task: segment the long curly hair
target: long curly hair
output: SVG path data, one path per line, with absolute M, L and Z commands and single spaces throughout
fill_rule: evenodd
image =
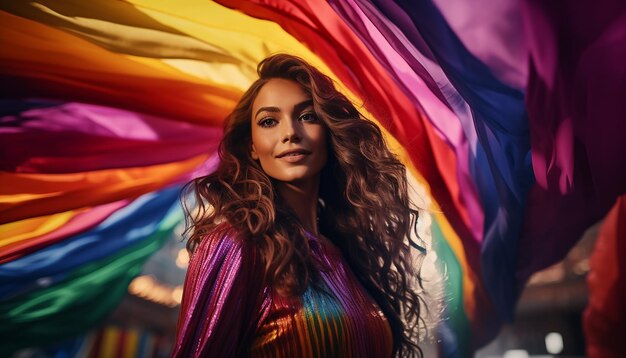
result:
M 244 94 L 225 122 L 224 135 L 218 149 L 220 164 L 212 174 L 191 180 L 184 193 L 193 193 L 198 206 L 191 211 L 186 205 L 188 246 L 191 251 L 206 237 L 223 234 L 224 230 L 234 229 L 242 238 L 251 240 L 256 244 L 264 262 L 268 282 L 282 295 L 299 295 L 316 280 L 318 269 L 312 258 L 306 232 L 296 215 L 282 202 L 272 180 L 251 156 L 251 132 L 252 104 L 263 85 L 275 77 L 297 82 L 312 98 L 314 111 L 327 130 L 328 160 L 320 175 L 319 202 L 319 230 L 337 246 L 361 283 L 383 311 L 390 324 L 394 339 L 394 356 L 422 356 L 422 350 L 417 346 L 422 301 L 414 288 L 421 283 L 419 272 L 421 259 L 415 260 L 412 237 L 417 237 L 417 213 L 409 201 L 406 168 L 387 147 L 382 132 L 376 124 L 363 117 L 351 102 L 335 88 L 331 79 L 298 57 L 279 53 L 263 60 L 257 67 L 259 78 Z

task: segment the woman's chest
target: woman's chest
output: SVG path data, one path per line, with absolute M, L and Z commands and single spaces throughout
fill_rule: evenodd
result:
M 377 305 L 342 262 L 335 264 L 332 269 L 321 273 L 319 283 L 309 287 L 303 295 L 294 297 L 283 297 L 273 291 L 264 302 L 262 316 L 251 351 L 251 356 L 326 357 L 387 357 L 391 355 L 393 341 L 390 328 L 386 318 Z

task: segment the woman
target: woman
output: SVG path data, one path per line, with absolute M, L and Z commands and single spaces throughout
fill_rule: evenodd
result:
M 416 233 L 417 212 L 409 206 L 405 168 L 389 150 L 378 127 L 363 117 L 349 100 L 335 89 L 332 80 L 298 57 L 281 54 L 264 59 L 258 66 L 259 79 L 249 88 L 226 121 L 224 136 L 219 148 L 220 164 L 215 173 L 193 180 L 188 187 L 198 202 L 198 210 L 188 213 L 189 249 L 193 252 L 186 280 L 173 356 L 206 356 L 371 357 L 423 355 L 416 343 L 420 318 L 420 298 L 413 288 L 419 281 L 419 266 L 411 257 L 411 235 Z

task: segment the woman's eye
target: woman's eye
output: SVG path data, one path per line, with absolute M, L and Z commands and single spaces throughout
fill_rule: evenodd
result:
M 265 128 L 274 126 L 277 122 L 276 120 L 270 117 L 266 118 L 265 118 L 258 122 L 258 123 L 261 127 L 265 127 Z
M 307 113 L 303 113 L 299 118 L 301 120 L 307 122 L 313 121 L 317 120 L 317 117 L 314 112 L 305 112 Z

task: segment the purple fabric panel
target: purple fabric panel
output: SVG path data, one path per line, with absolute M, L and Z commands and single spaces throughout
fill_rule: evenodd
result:
M 388 69 L 390 65 L 386 57 L 386 53 L 381 48 L 375 47 L 370 47 L 370 39 L 364 36 L 367 31 L 365 27 L 359 19 L 365 18 L 374 25 L 380 34 L 397 55 L 403 58 L 411 68 L 414 73 L 427 85 L 434 95 L 438 97 L 440 101 L 449 106 L 444 95 L 441 91 L 438 84 L 441 78 L 435 78 L 430 72 L 434 72 L 438 77 L 445 76 L 439 67 L 431 60 L 432 56 L 426 56 L 421 53 L 414 47 L 399 28 L 382 14 L 370 3 L 366 0 L 342 1 L 330 0 L 329 2 L 336 11 L 368 46 L 372 53 L 379 61 L 384 66 Z
M 520 0 L 501 0 L 497 1 L 489 0 L 433 0 L 447 22 L 468 50 L 490 68 L 495 75 L 504 83 L 515 88 L 522 89 L 526 87 L 528 72 L 528 51 L 525 44 Z
M 373 8 L 369 7 L 370 13 L 365 14 L 354 0 L 347 1 L 333 2 L 332 6 L 346 21 L 385 67 L 408 96 L 416 103 L 420 104 L 428 119 L 434 126 L 438 132 L 455 151 L 457 164 L 457 178 L 460 188 L 461 201 L 466 207 L 472 223 L 471 229 L 475 240 L 480 241 L 482 237 L 482 227 L 484 219 L 482 208 L 469 171 L 469 148 L 458 118 L 431 90 L 422 79 L 413 71 L 409 65 L 392 47 L 388 40 L 395 38 L 392 34 L 388 37 L 382 35 L 380 26 L 386 26 L 381 29 L 385 31 L 390 26 L 394 26 L 388 20 L 386 24 L 379 20 L 377 27 L 370 19 L 376 17 L 385 18 Z
M 476 155 L 477 136 L 473 124 L 471 110 L 467 103 L 454 87 L 444 72 L 420 34 L 406 14 L 394 3 L 385 4 L 387 10 L 393 11 L 393 21 L 389 19 L 367 0 L 356 0 L 355 2 L 372 23 L 374 23 L 386 40 L 393 48 L 407 63 L 416 74 L 427 84 L 429 89 L 445 104 L 453 110 L 461 124 L 472 155 Z
M 0 130 L 0 150 L 4 158 L 0 164 L 0 170 L 23 172 L 65 173 L 151 165 L 172 162 L 187 159 L 198 154 L 214 152 L 220 139 L 221 131 L 217 129 L 195 126 L 190 124 L 172 122 L 151 116 L 109 108 L 75 103 L 70 103 L 52 107 L 28 110 L 18 115 L 11 115 L 0 118 L 0 122 L 4 125 Z
M 476 147 L 475 158 L 470 158 L 470 170 L 479 193 L 485 216 L 483 240 L 481 244 L 480 267 L 484 283 L 501 319 L 508 320 L 513 319 L 513 309 L 519 293 L 519 287 L 515 275 L 517 252 L 528 191 L 534 180 L 530 160 L 530 141 L 523 92 L 505 85 L 496 78 L 490 69 L 466 49 L 431 0 L 405 1 L 378 0 L 374 2 L 377 8 L 401 28 L 414 45 L 417 49 L 426 43 L 455 88 L 469 105 L 472 112 L 472 123 L 463 123 L 464 127 L 476 131 L 479 143 Z M 492 338 L 489 333 L 482 332 L 482 327 L 476 331 L 475 343 L 485 342 Z M 489 323 L 479 313 L 476 319 L 479 327 Z M 489 317 L 490 322 L 496 322 L 499 317 Z M 413 27 L 420 33 L 419 37 L 414 34 Z M 406 24 L 407 16 L 412 24 Z M 464 244 L 471 245 L 465 238 Z
M 624 97 L 626 85 L 626 4 L 622 1 L 604 1 L 598 3 L 559 1 L 527 1 L 525 5 L 525 19 L 531 57 L 530 77 L 527 98 L 530 125 L 533 167 L 538 182 L 530 193 L 516 273 L 522 283 L 534 272 L 560 260 L 588 227 L 606 214 L 618 196 L 626 192 L 626 104 Z
M 88 104 L 68 102 L 70 103 L 59 103 L 54 106 L 50 105 L 44 108 L 23 109 L 17 114 L 0 118 L 0 133 L 15 127 L 45 130 L 50 132 L 71 130 L 76 132 L 105 137 L 116 137 L 129 139 L 146 140 L 171 139 L 184 137 L 193 140 L 205 137 L 209 133 L 213 133 L 211 128 L 203 127 L 179 121 L 173 121 L 151 115 L 108 107 Z

